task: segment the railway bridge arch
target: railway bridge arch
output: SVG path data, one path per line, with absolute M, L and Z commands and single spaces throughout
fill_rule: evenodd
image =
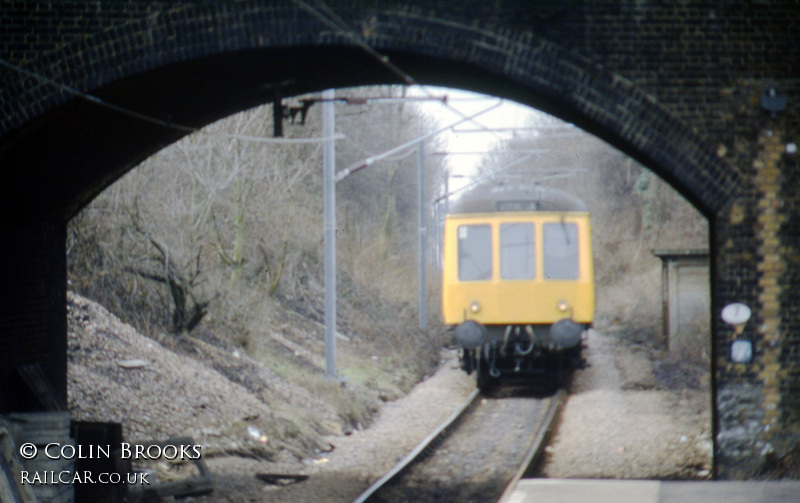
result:
M 0 264 L 0 382 L 0 412 L 39 408 L 19 374 L 20 367 L 40 365 L 59 400 L 66 400 L 66 294 L 65 233 L 67 220 L 105 187 L 148 156 L 191 131 L 226 115 L 285 96 L 337 87 L 386 83 L 417 83 L 460 88 L 508 98 L 568 120 L 616 146 L 662 176 L 707 216 L 711 228 L 714 431 L 719 477 L 743 478 L 756 473 L 766 452 L 779 449 L 800 423 L 800 167 L 796 147 L 799 135 L 800 8 L 796 1 L 631 2 L 575 0 L 560 3 L 514 0 L 489 3 L 469 0 L 237 0 L 119 1 L 67 0 L 48 2 L 4 0 L 0 20 L 0 194 L 0 219 L 5 235 Z M 720 309 L 736 301 L 750 306 L 753 317 L 738 331 L 719 320 Z M 754 350 L 751 363 L 732 363 L 728 355 L 735 339 L 751 340 Z

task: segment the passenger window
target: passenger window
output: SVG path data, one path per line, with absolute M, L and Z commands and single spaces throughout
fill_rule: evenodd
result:
M 530 223 L 508 223 L 500 225 L 500 256 L 501 278 L 506 279 L 530 279 L 535 277 L 535 244 L 534 225 Z
M 548 279 L 577 279 L 579 275 L 577 224 L 564 222 L 543 224 L 544 275 Z
M 492 276 L 492 234 L 490 225 L 463 225 L 458 227 L 458 276 L 460 281 L 490 280 Z

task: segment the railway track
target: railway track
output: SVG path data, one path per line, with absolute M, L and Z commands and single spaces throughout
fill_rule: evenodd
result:
M 441 501 L 482 502 L 502 500 L 524 473 L 543 447 L 543 442 L 553 423 L 562 402 L 563 389 L 546 398 L 527 396 L 500 391 L 493 396 L 483 396 L 476 390 L 455 413 L 424 440 L 391 470 L 362 493 L 353 503 Z

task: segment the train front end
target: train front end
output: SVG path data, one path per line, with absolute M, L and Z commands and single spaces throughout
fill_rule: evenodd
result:
M 461 365 L 468 372 L 477 371 L 480 385 L 504 374 L 561 374 L 564 367 L 579 358 L 584 333 L 593 321 L 595 302 L 590 216 L 582 202 L 562 192 L 536 185 L 530 189 L 498 187 L 481 190 L 460 202 L 447 217 L 445 223 L 442 310 L 445 324 L 454 327 L 454 335 L 461 348 Z

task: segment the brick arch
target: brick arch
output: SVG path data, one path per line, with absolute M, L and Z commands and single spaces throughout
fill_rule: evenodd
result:
M 46 55 L 33 71 L 51 80 L 38 80 L 7 70 L 4 75 L 7 96 L 4 100 L 0 160 L 5 166 L 18 166 L 13 186 L 14 195 L 25 194 L 30 217 L 67 218 L 105 186 L 152 153 L 187 133 L 166 123 L 197 128 L 226 115 L 270 100 L 277 85 L 285 96 L 334 87 L 410 81 L 467 89 L 509 98 L 573 122 L 624 151 L 658 173 L 707 215 L 714 215 L 741 190 L 741 177 L 705 146 L 693 132 L 632 83 L 603 69 L 601 64 L 530 33 L 509 28 L 480 29 L 468 24 L 411 10 L 345 9 L 344 21 L 353 31 L 337 31 L 329 20 L 291 5 L 262 10 L 247 4 L 222 8 L 196 6 L 147 16 L 103 30 Z M 64 86 L 92 94 L 114 108 L 77 96 Z M 127 109 L 160 121 L 151 122 L 113 108 Z M 54 170 L 58 183 L 43 188 L 37 180 L 52 179 Z M 45 153 L 38 146 L 45 143 L 54 147 Z
M 420 83 L 462 88 L 508 98 L 554 114 L 599 136 L 654 170 L 703 211 L 710 221 L 714 312 L 729 302 L 745 302 L 753 308 L 753 319 L 741 335 L 755 343 L 753 364 L 732 364 L 725 356 L 737 333 L 713 318 L 714 436 L 723 474 L 730 478 L 752 473 L 780 430 L 777 416 L 796 414 L 800 400 L 798 344 L 800 296 L 798 229 L 800 206 L 795 182 L 800 171 L 796 155 L 787 154 L 782 143 L 798 141 L 798 21 L 796 1 L 624 2 L 584 0 L 479 2 L 475 0 L 325 0 L 332 13 L 308 11 L 305 0 L 200 0 L 96 2 L 91 0 L 23 1 L 4 4 L 0 24 L 0 207 L 6 240 L 0 251 L 0 343 L 0 411 L 36 408 L 13 369 L 20 364 L 41 363 L 62 399 L 66 397 L 66 305 L 65 220 L 102 189 L 152 153 L 187 134 L 164 122 L 196 128 L 231 113 L 269 101 L 277 81 L 286 96 L 332 87 L 403 82 L 406 74 Z M 774 85 L 790 99 L 783 115 L 770 116 L 759 107 L 759 97 L 766 85 Z M 95 102 L 94 97 L 161 121 L 157 124 Z M 384 57 L 406 73 L 402 76 L 380 61 Z

